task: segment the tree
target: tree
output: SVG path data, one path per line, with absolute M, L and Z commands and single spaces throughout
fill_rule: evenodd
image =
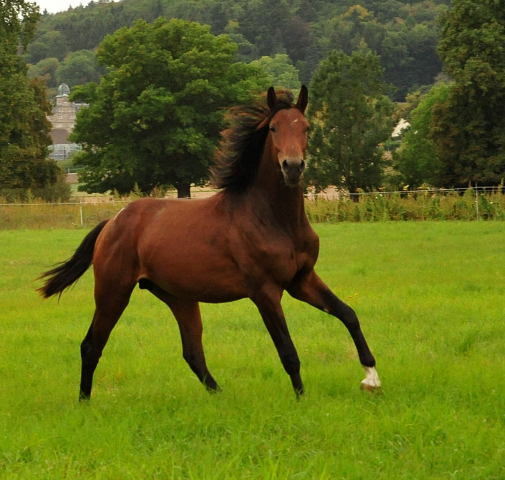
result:
M 263 69 L 267 74 L 272 85 L 279 88 L 291 89 L 300 89 L 300 82 L 297 69 L 293 65 L 289 56 L 285 54 L 276 54 L 273 58 L 268 56 L 262 57 L 258 60 L 251 62 L 251 64 Z
M 410 114 L 410 128 L 403 136 L 401 147 L 393 154 L 396 160 L 395 167 L 402 175 L 404 184 L 417 188 L 424 184 L 433 185 L 439 185 L 440 176 L 443 166 L 437 154 L 436 147 L 430 137 L 432 113 L 434 105 L 441 103 L 447 98 L 449 88 L 444 82 L 433 87 L 428 94 L 424 96 L 417 106 Z
M 362 49 L 348 56 L 341 51 L 332 51 L 326 59 L 319 66 L 310 85 L 311 99 L 309 105 L 308 115 L 313 131 L 309 145 L 310 160 L 307 175 L 309 181 L 319 189 L 334 185 L 346 188 L 351 192 L 355 192 L 359 189 L 370 190 L 381 186 L 384 163 L 383 152 L 379 144 L 388 139 L 393 128 L 392 115 L 395 107 L 386 95 L 387 87 L 381 80 L 382 74 L 379 58 L 368 50 Z
M 45 116 L 51 112 L 51 107 L 45 97 L 45 84 L 37 79 L 27 82 L 26 75 L 12 80 L 24 80 L 24 85 L 16 91 L 8 93 L 9 101 L 3 104 L 8 109 L 2 112 L 0 123 L 3 135 L 0 136 L 0 184 L 1 188 L 18 189 L 38 188 L 56 183 L 59 172 L 59 168 L 53 160 L 46 158 L 48 154 L 48 147 L 52 142 L 49 135 L 50 124 Z M 0 89 L 7 83 L 2 79 L 0 83 Z
M 500 2 L 492 0 L 454 0 L 452 9 L 442 16 L 442 31 L 438 51 L 447 71 L 454 79 L 445 101 L 434 106 L 431 136 L 437 148 L 437 152 L 443 164 L 440 181 L 442 186 L 467 186 L 469 182 L 490 185 L 499 184 L 505 175 L 505 48 L 505 10 Z
M 306 54 L 311 42 L 311 38 L 310 25 L 302 20 L 300 16 L 295 16 L 287 21 L 283 33 L 283 40 L 287 53 L 295 64 L 298 61 L 304 61 Z
M 35 27 L 40 16 L 37 5 L 20 0 L 16 1 L 0 0 L 2 15 L 0 22 L 0 174 L 0 187 L 5 188 L 26 188 L 40 187 L 56 182 L 59 169 L 54 161 L 46 159 L 51 139 L 49 135 L 50 125 L 45 116 L 51 112 L 51 106 L 46 100 L 46 92 L 44 83 L 36 79 L 30 81 L 27 77 L 27 66 L 17 54 L 19 48 L 22 52 L 33 35 Z
M 103 192 L 114 189 L 123 192 L 130 192 L 136 183 L 146 193 L 158 186 L 175 186 L 180 197 L 190 196 L 190 184 L 202 184 L 207 177 L 208 169 L 222 126 L 224 107 L 250 100 L 251 92 L 267 89 L 268 83 L 266 75 L 258 68 L 240 63 L 232 63 L 236 47 L 226 36 L 213 36 L 208 28 L 199 24 L 180 20 L 159 18 L 151 25 L 140 19 L 130 28 L 123 28 L 105 39 L 97 51 L 99 63 L 109 68 L 99 85 L 93 83 L 74 89 L 71 99 L 82 99 L 91 105 L 78 113 L 72 140 L 83 145 L 83 150 L 75 160 L 86 167 L 81 179 L 87 192 Z
M 257 0 L 249 2 L 245 2 L 239 21 L 243 35 L 251 42 L 255 44 L 261 57 L 278 53 L 284 53 L 283 32 L 286 26 L 286 22 L 290 17 L 289 7 L 285 1 L 281 0 Z
M 65 83 L 71 88 L 76 86 L 85 84 L 93 81 L 97 83 L 100 79 L 102 72 L 97 62 L 96 56 L 90 50 L 79 50 L 68 55 L 63 62 L 60 63 L 56 71 L 56 76 L 58 84 Z
M 139 17 L 150 23 L 159 16 L 195 21 L 210 25 L 212 34 L 229 33 L 232 41 L 240 45 L 235 60 L 248 63 L 263 56 L 273 56 L 278 53 L 287 53 L 298 70 L 303 83 L 308 84 L 318 64 L 331 50 L 339 49 L 350 55 L 363 41 L 380 56 L 386 82 L 396 85 L 395 100 L 403 101 L 407 93 L 427 84 L 432 85 L 434 76 L 442 69 L 436 50 L 440 28 L 437 19 L 439 13 L 447 8 L 448 0 L 436 0 L 408 2 L 393 0 L 369 0 L 357 3 L 347 1 L 317 0 L 136 0 L 121 2 L 91 2 L 54 15 L 46 15 L 40 23 L 34 43 L 30 47 L 31 57 L 26 57 L 26 62 L 35 63 L 47 56 L 57 57 L 61 62 L 69 52 L 85 49 L 94 51 L 107 34 L 112 34 L 122 26 L 131 26 Z M 64 42 L 58 40 L 63 34 Z
M 240 62 L 249 63 L 258 57 L 256 51 L 256 47 L 243 36 L 240 32 L 240 27 L 237 21 L 230 21 L 225 29 L 225 32 L 233 43 L 237 44 L 238 49 L 237 50 L 234 57 L 235 61 Z
M 39 78 L 44 80 L 48 88 L 53 88 L 57 87 L 56 71 L 60 63 L 57 58 L 45 58 L 39 62 L 35 65 L 31 65 L 28 70 L 28 76 L 31 78 Z
M 28 56 L 27 60 L 31 63 L 37 63 L 41 60 L 48 57 L 52 57 L 56 58 L 61 62 L 69 52 L 69 48 L 65 37 L 61 32 L 53 30 L 39 37 L 37 41 L 30 44 L 28 51 Z

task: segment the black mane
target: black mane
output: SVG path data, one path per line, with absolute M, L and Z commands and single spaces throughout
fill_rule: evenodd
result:
M 241 193 L 250 187 L 256 178 L 269 129 L 269 124 L 273 116 L 280 110 L 293 107 L 293 94 L 289 91 L 279 91 L 277 95 L 277 101 L 274 108 L 270 109 L 264 102 L 246 106 L 240 106 L 230 109 L 227 118 L 230 127 L 221 133 L 222 137 L 219 148 L 215 155 L 215 165 L 211 170 L 211 182 L 215 188 Z

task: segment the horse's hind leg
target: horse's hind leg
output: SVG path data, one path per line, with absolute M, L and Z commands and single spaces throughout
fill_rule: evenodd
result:
M 93 375 L 111 332 L 127 305 L 133 288 L 122 291 L 118 286 L 114 286 L 101 293 L 95 288 L 95 294 L 96 308 L 91 325 L 81 345 L 81 354 L 82 364 L 80 390 L 79 400 L 89 400 L 91 394 Z
M 146 279 L 142 279 L 139 283 L 140 288 L 148 290 L 159 299 L 168 305 L 175 317 L 179 327 L 183 349 L 183 357 L 205 387 L 210 391 L 221 391 L 219 387 L 209 371 L 206 364 L 202 341 L 203 326 L 198 302 L 178 299 L 169 295 L 169 294 L 152 282 Z
M 319 277 L 313 270 L 310 273 L 300 278 L 297 278 L 287 290 L 289 294 L 295 298 L 303 301 L 340 319 L 348 330 L 355 344 L 361 364 L 365 371 L 366 377 L 361 383 L 362 389 L 369 390 L 374 390 L 382 386 L 375 368 L 375 359 L 370 350 L 363 334 L 356 314 L 352 308 L 339 299 Z

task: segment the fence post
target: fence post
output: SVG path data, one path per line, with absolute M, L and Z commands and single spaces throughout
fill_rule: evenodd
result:
M 83 226 L 83 206 L 82 197 L 80 200 L 80 222 L 82 228 Z
M 476 181 L 476 189 L 475 187 L 476 195 L 476 201 L 475 199 L 476 207 L 476 220 L 479 221 L 479 212 L 478 195 L 478 185 Z

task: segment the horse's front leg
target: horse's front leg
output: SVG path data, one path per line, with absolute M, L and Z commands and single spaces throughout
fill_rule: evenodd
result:
M 303 385 L 300 374 L 300 363 L 298 355 L 287 326 L 281 304 L 282 290 L 272 287 L 263 286 L 262 290 L 251 296 L 251 300 L 255 303 L 261 315 L 265 325 L 274 343 L 283 366 L 290 377 L 297 398 L 304 393 Z
M 354 310 L 337 297 L 312 269 L 308 274 L 301 275 L 295 278 L 292 284 L 287 290 L 292 297 L 305 302 L 340 319 L 348 330 L 355 344 L 361 364 L 365 371 L 366 377 L 361 383 L 361 388 L 372 391 L 378 389 L 381 385 L 375 366 L 375 359 L 370 350 L 360 327 L 360 323 Z

